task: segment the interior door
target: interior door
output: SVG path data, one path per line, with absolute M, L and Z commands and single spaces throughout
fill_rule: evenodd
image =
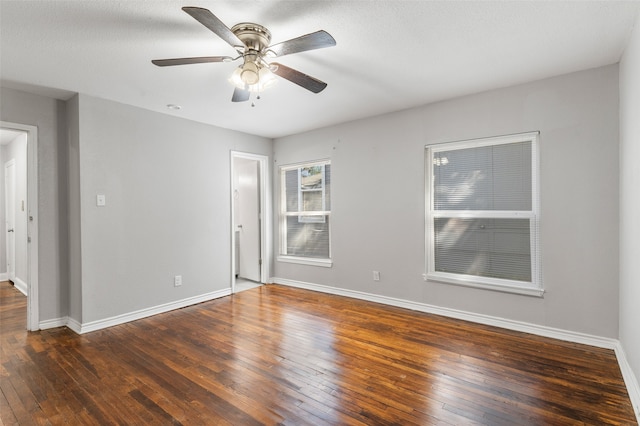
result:
M 239 271 L 238 276 L 253 281 L 260 282 L 261 243 L 260 238 L 261 233 L 260 224 L 260 195 L 259 164 L 257 160 L 235 157 L 234 162 L 234 168 L 236 176 L 236 194 L 235 207 L 237 235 Z
M 11 160 L 5 164 L 5 215 L 7 236 L 6 237 L 6 251 L 7 273 L 8 277 L 11 281 L 15 281 L 15 212 L 15 161 Z

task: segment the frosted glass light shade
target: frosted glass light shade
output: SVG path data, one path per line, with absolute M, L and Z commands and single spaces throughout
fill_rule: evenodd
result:
M 250 63 L 257 69 L 257 73 L 253 76 L 254 68 L 247 69 L 248 63 L 235 69 L 229 80 L 234 86 L 255 93 L 261 92 L 268 88 L 273 86 L 277 81 L 276 77 L 267 66 L 256 66 L 256 64 Z M 254 83 L 250 83 L 249 81 L 255 81 Z

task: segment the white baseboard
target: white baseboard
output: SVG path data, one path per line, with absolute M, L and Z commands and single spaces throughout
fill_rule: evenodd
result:
M 28 292 L 28 287 L 26 282 L 17 277 L 15 277 L 14 284 L 15 288 L 17 289 L 26 296 L 27 296 Z
M 214 299 L 226 296 L 231 294 L 231 288 L 225 289 L 192 297 L 178 301 L 168 303 L 145 309 L 100 320 L 80 324 L 79 331 L 71 327 L 70 328 L 80 334 L 98 330 L 159 314 Z
M 406 300 L 334 287 L 274 277 L 271 282 L 284 285 L 364 300 L 447 317 L 518 331 L 561 340 L 614 350 L 618 341 L 614 339 L 606 338 L 523 322 L 447 308 Z
M 577 343 L 614 350 L 618 361 L 637 420 L 640 424 L 640 388 L 637 380 L 627 360 L 619 340 L 596 336 L 528 323 L 452 309 L 416 302 L 356 291 L 281 278 L 273 277 L 269 282 L 279 284 L 358 299 L 444 316 L 507 329 Z
M 122 324 L 155 315 L 163 313 L 226 296 L 231 295 L 231 288 L 220 290 L 168 303 L 100 320 L 93 321 L 85 323 L 81 323 L 73 318 L 67 317 L 39 322 L 40 329 L 46 329 L 65 326 L 78 334 L 82 334 Z
M 640 422 L 640 386 L 628 362 L 622 346 L 619 341 L 615 348 L 615 352 L 628 393 L 639 424 Z
M 8 281 L 8 275 L 5 271 L 5 273 L 0 273 L 0 281 Z
M 50 329 L 59 327 L 68 326 L 69 318 L 65 316 L 65 317 L 53 319 L 42 321 L 39 324 L 39 329 L 42 330 Z
M 78 334 L 81 334 L 82 330 L 82 324 L 75 320 L 75 319 L 68 317 L 66 326 L 73 331 Z

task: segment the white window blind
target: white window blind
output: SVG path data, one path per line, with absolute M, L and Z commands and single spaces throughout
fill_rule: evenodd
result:
M 450 143 L 427 146 L 426 154 L 427 174 L 427 206 L 426 210 L 427 248 L 427 279 L 541 296 L 538 247 L 537 133 L 525 134 Z
M 331 259 L 330 234 L 330 218 L 331 166 L 328 161 L 323 161 L 281 168 L 281 213 L 280 229 L 281 239 L 280 260 L 304 259 L 319 260 L 327 260 Z

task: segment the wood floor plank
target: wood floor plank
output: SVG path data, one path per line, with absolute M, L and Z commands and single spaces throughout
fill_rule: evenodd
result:
M 217 425 L 508 425 L 637 424 L 613 351 L 351 299 L 275 285 L 264 286 L 216 300 L 80 336 L 65 328 L 26 333 L 26 298 L 8 283 L 0 283 L 0 424 L 99 425 L 108 424 Z

